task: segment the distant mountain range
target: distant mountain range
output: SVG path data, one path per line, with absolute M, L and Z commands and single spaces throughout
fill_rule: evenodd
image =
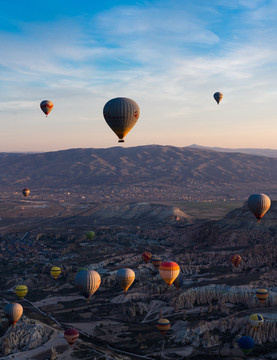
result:
M 188 146 L 188 148 L 200 149 L 217 151 L 219 152 L 238 153 L 242 153 L 252 155 L 264 156 L 273 157 L 277 157 L 277 151 L 276 149 L 272 149 L 246 148 L 239 148 L 235 149 L 231 148 L 211 147 L 207 147 L 195 144 Z
M 103 149 L 73 149 L 35 154 L 18 154 L 0 153 L 0 186 L 5 187 L 32 187 L 62 188 L 76 186 L 83 188 L 93 187 L 108 188 L 116 187 L 116 192 L 123 192 L 128 187 L 133 189 L 137 187 L 144 188 L 150 194 L 152 190 L 169 197 L 174 198 L 174 193 L 189 195 L 190 194 L 220 194 L 229 198 L 234 194 L 236 198 L 246 197 L 249 193 L 258 192 L 277 193 L 277 159 L 272 157 L 250 155 L 237 152 L 233 153 L 215 151 L 208 149 L 189 147 L 184 148 L 169 146 L 150 145 L 126 148 L 118 147 Z

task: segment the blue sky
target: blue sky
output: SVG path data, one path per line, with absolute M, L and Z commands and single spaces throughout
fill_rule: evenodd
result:
M 111 1 L 25 1 L 1 2 L 0 23 L 0 41 L 1 45 L 0 68 L 0 107 L 1 133 L 0 151 L 42 151 L 81 147 L 101 147 L 118 146 L 116 137 L 106 124 L 102 114 L 103 106 L 110 98 L 124 96 L 132 98 L 140 105 L 141 113 L 139 121 L 127 136 L 125 146 L 156 144 L 186 146 L 195 143 L 209 146 L 277 148 L 276 134 L 277 84 L 277 2 L 262 0 L 209 0 Z M 46 120 L 39 107 L 40 100 L 49 99 L 54 102 L 54 109 Z M 217 106 L 212 96 L 217 90 L 225 94 L 221 104 Z

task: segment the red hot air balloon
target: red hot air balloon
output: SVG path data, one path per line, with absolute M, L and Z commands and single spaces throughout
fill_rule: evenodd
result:
M 150 260 L 152 256 L 150 252 L 144 252 L 142 255 L 142 259 L 146 262 L 144 263 L 148 263 Z
M 64 331 L 64 337 L 66 341 L 67 341 L 69 345 L 73 345 L 77 340 L 79 337 L 79 331 L 73 328 L 70 328 Z
M 238 267 L 242 260 L 241 256 L 239 255 L 233 255 L 231 258 L 231 260 L 232 264 L 236 267 Z
M 180 268 L 178 264 L 174 262 L 170 261 L 172 262 L 164 262 L 160 265 L 159 270 L 161 276 L 166 283 L 170 286 L 178 276 L 180 272 Z

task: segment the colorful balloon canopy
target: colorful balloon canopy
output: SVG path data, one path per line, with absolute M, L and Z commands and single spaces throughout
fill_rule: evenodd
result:
M 174 262 L 164 262 L 160 265 L 159 270 L 160 274 L 164 281 L 170 286 L 174 281 L 176 279 L 180 272 L 180 268 L 178 264 Z
M 220 92 L 215 92 L 217 93 L 213 93 L 215 94 L 213 95 L 215 100 L 217 103 L 218 105 L 220 103 L 223 97 L 223 94 Z
M 7 317 L 11 325 L 14 326 L 21 317 L 23 313 L 23 307 L 18 303 L 10 303 L 5 306 L 4 311 L 5 316 Z
M 232 264 L 236 267 L 238 267 L 242 260 L 241 256 L 239 255 L 233 255 L 231 258 L 231 260 Z
M 50 275 L 55 279 L 57 279 L 61 273 L 61 269 L 58 267 L 52 267 L 50 271 Z
M 91 270 L 83 270 L 78 272 L 75 278 L 75 285 L 80 291 L 81 295 L 82 295 L 89 301 L 92 295 L 96 292 L 99 287 L 101 282 L 101 278 L 97 271 Z
M 120 97 L 109 100 L 105 105 L 103 110 L 103 114 L 106 121 L 109 126 L 114 132 L 118 136 L 119 140 L 118 142 L 124 142 L 124 137 L 126 136 L 136 123 L 138 119 L 140 114 L 140 110 L 138 104 L 134 101 L 128 98 Z
M 28 293 L 28 289 L 26 285 L 18 285 L 17 287 L 16 285 L 15 291 L 16 295 L 21 299 L 23 299 L 26 295 Z
M 183 279 L 180 273 L 175 280 L 174 279 L 173 284 L 178 290 L 182 287 L 183 283 Z
M 247 355 L 252 351 L 255 345 L 254 339 L 248 336 L 242 336 L 238 341 L 238 345 L 244 354 Z
M 258 289 L 256 292 L 256 296 L 260 303 L 263 303 L 268 299 L 269 295 L 269 291 L 266 289 Z
M 156 326 L 158 329 L 163 335 L 167 333 L 166 332 L 170 329 L 171 325 L 170 321 L 167 319 L 162 318 L 157 321 Z
M 142 255 L 142 259 L 146 262 L 144 263 L 148 263 L 150 260 L 152 255 L 151 254 L 151 253 L 146 251 L 146 253 L 145 251 Z
M 248 199 L 248 206 L 250 210 L 254 215 L 259 222 L 261 218 L 262 218 L 269 209 L 271 205 L 271 201 L 269 197 L 267 195 L 263 194 L 252 194 Z
M 30 190 L 28 188 L 24 188 L 22 191 L 22 194 L 26 197 L 30 194 Z
M 41 110 L 46 114 L 46 116 L 52 111 L 53 107 L 53 103 L 49 100 L 45 100 L 41 102 L 40 105 Z
M 79 336 L 79 331 L 73 328 L 69 328 L 64 331 L 64 337 L 66 341 L 67 341 L 69 345 L 72 345 L 78 340 Z
M 258 328 L 263 324 L 264 320 L 263 316 L 259 314 L 252 314 L 251 316 L 250 314 L 249 320 L 251 324 L 254 328 Z
M 90 231 L 86 232 L 86 237 L 88 240 L 92 240 L 95 236 L 95 235 L 94 231 Z
M 162 259 L 158 257 L 152 256 L 151 258 L 151 262 L 156 269 L 158 269 L 160 266 L 162 262 Z
M 131 286 L 135 279 L 135 273 L 132 269 L 126 268 L 122 268 L 117 271 L 116 277 L 121 287 L 124 290 L 125 294 L 130 286 Z

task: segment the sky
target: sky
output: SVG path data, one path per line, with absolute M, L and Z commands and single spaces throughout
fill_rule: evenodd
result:
M 115 134 L 110 130 L 103 117 L 103 107 L 108 100 L 117 97 L 129 97 L 139 104 L 141 113 L 138 122 L 126 137 L 125 147 L 152 144 L 181 146 L 196 145 L 241 148 L 277 148 L 277 0 L 180 0 L 118 1 L 56 0 L 43 1 L 33 0 L 1 1 L 0 24 L 0 118 L 1 124 L 0 151 L 49 151 L 73 148 L 105 148 L 119 145 Z M 45 99 L 51 100 L 55 105 L 51 114 L 46 118 L 38 105 Z M 218 106 L 212 97 L 217 90 L 225 96 Z

